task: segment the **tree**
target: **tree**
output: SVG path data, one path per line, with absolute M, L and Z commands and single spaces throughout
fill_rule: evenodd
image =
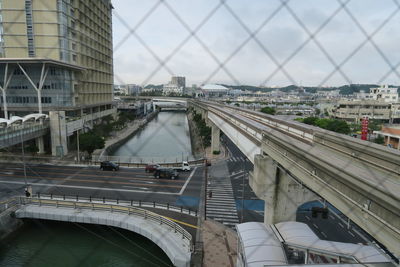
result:
M 379 135 L 377 138 L 375 138 L 374 142 L 378 144 L 384 144 L 384 137 Z
M 308 118 L 304 118 L 302 122 L 306 124 L 313 125 L 317 125 L 318 118 L 316 117 L 306 117 Z
M 350 128 L 348 124 L 344 121 L 342 120 L 330 120 L 328 123 L 327 128 L 325 128 L 325 129 L 336 132 L 344 134 L 349 134 L 350 132 Z
M 92 132 L 88 132 L 88 133 L 81 134 L 79 137 L 80 146 L 81 150 L 85 151 L 90 155 L 92 154 L 94 150 L 104 148 L 105 143 L 104 139 L 100 136 Z
M 34 144 L 29 144 L 31 145 L 27 146 L 26 151 L 30 153 L 35 154 L 38 152 L 39 152 L 39 148 Z
M 274 108 L 270 107 L 265 107 L 261 109 L 261 112 L 272 115 L 275 115 L 276 111 Z

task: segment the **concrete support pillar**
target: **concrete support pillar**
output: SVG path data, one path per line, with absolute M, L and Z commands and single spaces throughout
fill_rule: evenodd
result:
M 254 162 L 254 171 L 250 176 L 250 185 L 257 196 L 265 201 L 265 213 L 264 222 L 267 224 L 273 224 L 285 221 L 295 221 L 297 208 L 304 203 L 316 199 L 316 196 L 310 191 L 299 184 L 284 170 L 278 167 L 277 163 L 268 156 L 264 155 L 256 155 Z
M 67 133 L 66 124 L 65 117 L 66 119 L 65 112 L 66 111 L 51 111 L 49 112 L 50 122 L 51 143 L 52 155 L 54 156 L 58 156 L 62 157 L 68 153 L 67 142 Z
M 39 148 L 38 154 L 43 154 L 45 153 L 44 148 L 44 137 L 42 136 L 35 139 L 36 146 L 38 147 L 38 150 Z
M 207 123 L 208 117 L 207 111 L 202 109 L 201 111 L 202 119 L 204 119 Z
M 220 150 L 220 130 L 215 124 L 210 121 L 212 131 L 211 132 L 211 150 L 212 152 L 217 151 L 219 152 Z

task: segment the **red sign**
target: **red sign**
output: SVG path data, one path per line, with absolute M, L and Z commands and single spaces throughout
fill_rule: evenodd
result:
M 364 117 L 362 120 L 361 135 L 361 139 L 363 140 L 367 140 L 368 132 L 368 124 L 369 122 L 368 117 Z

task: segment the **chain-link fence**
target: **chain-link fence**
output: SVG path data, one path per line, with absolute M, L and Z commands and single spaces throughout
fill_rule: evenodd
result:
M 114 79 L 116 84 L 139 84 L 144 87 L 150 84 L 162 84 L 167 82 L 171 76 L 182 75 L 193 84 L 198 85 L 214 83 L 230 86 L 256 85 L 261 90 L 294 85 L 298 88 L 308 86 L 319 88 L 352 84 L 398 84 L 399 78 L 400 54 L 396 44 L 400 41 L 398 31 L 400 4 L 398 0 L 376 1 L 346 0 L 328 1 L 298 1 L 294 0 L 254 1 L 249 2 L 231 0 L 207 1 L 158 0 L 145 1 L 118 0 L 113 2 Z M 237 177 L 243 178 L 242 189 L 244 193 L 246 180 L 237 173 L 229 173 L 230 165 L 224 162 L 228 177 L 222 177 L 221 172 L 216 169 L 212 172 L 212 180 L 224 179 L 224 183 L 213 185 L 223 191 L 226 198 L 240 199 L 241 196 L 233 196 L 232 185 L 235 186 Z M 371 165 L 350 158 L 345 167 L 355 165 L 359 166 L 370 176 L 374 176 L 376 172 L 371 169 Z M 390 177 L 375 177 L 376 186 L 385 188 L 388 179 L 393 179 L 398 185 L 398 174 Z M 202 199 L 200 191 L 204 190 L 199 179 L 190 190 L 196 191 L 197 198 Z M 160 197 L 155 193 L 148 192 L 142 196 L 143 200 L 150 202 Z M 108 181 L 104 184 L 93 189 L 92 194 L 101 194 L 103 188 L 113 188 Z M 7 48 L 7 43 L 0 37 L 0 53 Z M 123 200 L 126 195 L 116 190 L 114 196 Z M 323 195 L 326 188 L 321 187 L 314 192 L 319 196 Z M 52 9 L 51 1 L 43 1 L 43 7 Z M 193 198 L 179 198 L 183 204 Z M 236 212 L 243 203 L 239 203 L 232 211 Z M 41 173 L 36 173 L 37 177 L 45 180 Z M 371 145 L 366 145 L 364 151 L 371 149 Z M 285 171 L 290 173 L 292 169 L 286 166 Z M 2 21 L 10 18 L 0 18 L 0 30 Z M 152 136 L 144 143 L 154 141 Z M 66 194 L 60 188 L 59 195 Z M 349 214 L 351 210 L 340 211 Z M 231 185 L 226 188 L 226 180 Z M 159 127 L 165 127 L 166 121 Z M 21 18 L 16 16 L 16 23 Z M 168 193 L 175 193 L 172 188 Z M 338 218 L 344 216 L 339 212 Z M 27 16 L 22 13 L 23 20 Z M 357 210 L 358 205 L 351 208 Z M 308 219 L 311 224 L 316 222 Z M 21 41 L 16 37 L 16 43 Z M 199 178 L 204 174 L 198 173 Z M 194 171 L 200 172 L 200 168 Z

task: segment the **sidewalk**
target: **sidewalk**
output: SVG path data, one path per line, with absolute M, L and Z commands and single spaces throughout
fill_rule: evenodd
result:
M 226 147 L 221 144 L 220 145 L 220 153 L 218 154 L 213 154 L 213 151 L 211 151 L 211 147 L 207 147 L 205 150 L 206 157 L 207 159 L 212 161 L 213 162 L 219 161 L 220 160 L 224 160 L 229 158 L 229 154 L 226 148 Z
M 236 266 L 237 248 L 237 235 L 234 231 L 215 221 L 208 218 L 203 224 L 202 228 L 203 246 L 203 267 L 228 266 L 232 267 Z
M 107 152 L 106 151 L 108 148 L 118 143 L 119 142 L 123 141 L 130 136 L 140 128 L 147 124 L 147 120 L 146 119 L 142 119 L 140 120 L 136 120 L 130 123 L 123 129 L 116 132 L 112 138 L 108 139 L 105 141 L 105 145 L 103 149 L 94 150 L 93 155 L 103 156 L 102 155 Z

